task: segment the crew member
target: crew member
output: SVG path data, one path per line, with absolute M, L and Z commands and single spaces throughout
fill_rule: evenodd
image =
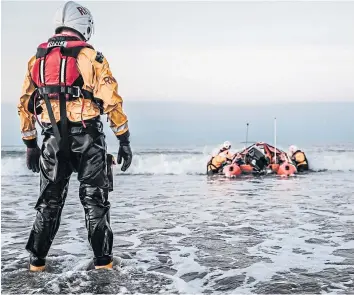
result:
M 232 162 L 234 155 L 230 151 L 231 146 L 230 142 L 227 141 L 226 140 L 220 150 L 216 153 L 213 154 L 211 159 L 210 160 L 207 165 L 207 174 L 210 175 L 216 174 L 220 172 L 223 167 L 227 164 Z
M 308 171 L 309 169 L 308 161 L 304 152 L 299 149 L 294 145 L 291 145 L 289 148 L 289 156 L 290 158 L 294 163 L 297 168 L 298 173 L 299 172 Z
M 124 160 L 121 170 L 126 171 L 131 164 L 132 158 L 127 117 L 122 108 L 123 101 L 118 92 L 118 84 L 112 74 L 106 58 L 87 43 L 94 31 L 94 23 L 90 10 L 70 0 L 57 11 L 55 19 L 55 34 L 46 42 L 39 45 L 36 54 L 29 61 L 18 108 L 20 119 L 22 138 L 27 147 L 27 167 L 34 172 L 40 172 L 40 190 L 38 202 L 35 207 L 37 214 L 26 247 L 30 254 L 30 271 L 45 271 L 46 257 L 59 227 L 61 214 L 67 194 L 69 181 L 72 172 L 77 172 L 80 184 L 79 193 L 80 200 L 84 208 L 88 233 L 88 239 L 93 251 L 95 268 L 112 268 L 113 260 L 112 248 L 113 242 L 113 235 L 110 225 L 110 204 L 107 193 L 111 190 L 107 172 L 107 150 L 100 114 L 107 114 L 110 126 L 120 143 L 118 154 L 118 165 Z M 35 124 L 36 118 L 42 127 L 44 136 L 42 149 L 38 148 Z
M 225 155 L 228 161 L 232 161 L 234 157 L 234 154 L 230 152 L 231 147 L 231 143 L 229 141 L 225 141 L 219 152 L 219 154 L 221 154 Z

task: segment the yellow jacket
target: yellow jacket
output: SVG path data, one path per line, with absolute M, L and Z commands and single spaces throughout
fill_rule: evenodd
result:
M 223 155 L 224 156 L 229 160 L 233 160 L 234 156 L 234 154 L 233 154 L 228 150 L 226 150 L 221 152 L 220 151 L 219 155 Z
M 218 170 L 223 164 L 227 162 L 227 158 L 225 154 L 223 153 L 221 153 L 216 156 L 212 158 L 208 164 L 207 169 L 209 171 L 214 170 Z
M 118 92 L 118 85 L 110 70 L 107 60 L 104 57 L 102 63 L 96 60 L 97 51 L 90 48 L 83 48 L 80 52 L 77 58 L 77 66 L 79 71 L 82 76 L 84 83 L 82 89 L 92 92 L 95 97 L 103 101 L 103 112 L 107 115 L 110 122 L 110 126 L 115 135 L 121 135 L 128 131 L 128 119 L 122 108 L 123 101 Z M 28 104 L 30 97 L 35 90 L 30 73 L 37 57 L 33 56 L 28 63 L 28 67 L 22 89 L 22 93 L 18 107 L 18 111 L 20 118 L 20 126 L 23 140 L 30 140 L 36 138 L 37 134 L 35 126 L 35 117 L 28 109 Z M 66 103 L 68 120 L 75 122 L 81 121 L 82 97 L 75 101 L 69 101 Z M 99 116 L 100 111 L 96 104 L 90 99 L 84 99 L 84 108 L 82 114 L 83 121 Z M 59 100 L 50 100 L 51 104 L 56 121 L 60 120 Z M 50 123 L 50 121 L 45 103 L 42 101 L 41 107 L 43 108 L 40 120 L 46 123 Z
M 301 151 L 296 151 L 298 152 L 295 152 L 293 156 L 293 160 L 295 161 L 297 166 L 304 165 L 308 164 L 306 160 L 306 158 L 305 154 Z

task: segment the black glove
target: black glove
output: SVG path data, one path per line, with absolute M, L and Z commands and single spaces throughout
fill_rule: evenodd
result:
M 129 138 L 130 136 L 129 129 L 128 131 L 121 135 L 117 136 L 117 137 L 120 141 L 120 147 L 118 152 L 118 156 L 117 163 L 120 164 L 122 163 L 122 159 L 124 159 L 124 162 L 121 168 L 121 171 L 126 171 L 129 167 L 131 164 L 133 155 L 131 150 Z
M 27 152 L 26 161 L 28 169 L 34 171 L 32 172 L 38 173 L 40 170 L 39 165 L 39 161 L 41 153 L 41 151 L 37 145 L 36 147 L 32 148 L 27 147 Z
M 124 159 L 124 162 L 121 168 L 122 171 L 126 171 L 129 167 L 131 165 L 132 159 L 132 152 L 130 146 L 131 145 L 121 145 L 118 152 L 118 161 L 117 159 L 118 164 L 120 164 L 122 163 L 122 159 Z

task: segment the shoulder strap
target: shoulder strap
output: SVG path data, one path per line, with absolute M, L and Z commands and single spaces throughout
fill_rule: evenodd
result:
M 61 140 L 61 136 L 59 131 L 58 126 L 56 123 L 56 121 L 53 112 L 50 101 L 49 102 L 48 94 L 44 94 L 43 97 L 43 98 L 45 102 L 50 120 L 53 130 L 53 132 L 59 147 L 60 147 Z
M 47 55 L 47 45 L 48 43 L 46 42 L 41 44 L 40 44 L 37 49 L 36 57 L 37 59 L 40 58 L 45 57 L 43 56 Z
M 59 47 L 61 48 L 61 53 L 65 56 L 70 56 L 76 58 L 83 47 L 84 48 L 89 48 L 94 49 L 93 46 L 79 39 L 78 37 L 65 35 L 56 35 L 52 37 L 47 41 L 39 45 L 37 49 L 36 58 L 40 58 L 45 56 L 49 53 L 52 48 Z

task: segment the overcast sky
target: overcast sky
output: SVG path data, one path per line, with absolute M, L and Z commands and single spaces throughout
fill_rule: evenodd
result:
M 91 43 L 106 56 L 118 81 L 120 92 L 125 100 L 164 100 L 207 102 L 236 102 L 345 101 L 354 101 L 354 2 L 146 2 L 125 2 L 77 1 L 90 10 L 93 15 L 96 27 Z M 2 102 L 18 102 L 27 62 L 39 43 L 44 42 L 53 33 L 53 19 L 56 9 L 62 2 L 2 1 Z

